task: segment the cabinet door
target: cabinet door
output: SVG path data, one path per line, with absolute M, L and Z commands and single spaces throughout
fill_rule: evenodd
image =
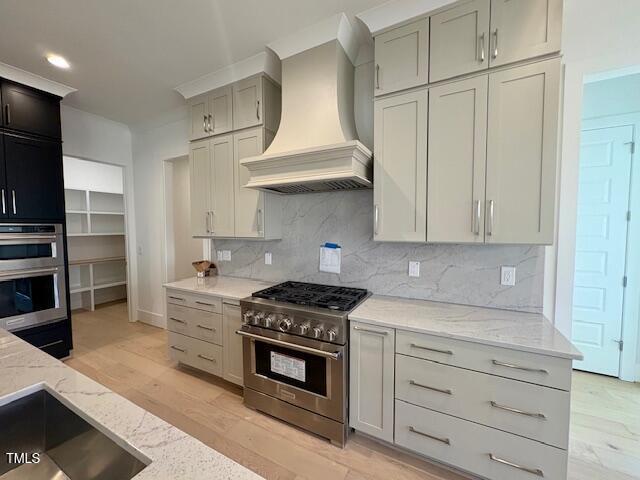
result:
M 233 86 L 233 121 L 234 129 L 241 129 L 262 124 L 263 120 L 263 98 L 262 77 L 254 77 L 237 82 Z
M 561 46 L 562 16 L 563 0 L 491 0 L 491 54 L 490 62 L 491 66 L 498 66 L 559 51 Z
M 501 243 L 548 244 L 553 243 L 555 190 L 559 109 L 560 60 L 555 59 L 495 73 L 489 76 L 489 92 L 485 236 L 488 243 Z
M 375 101 L 374 115 L 374 240 L 383 241 L 395 241 L 422 242 L 426 241 L 427 161 L 427 103 L 428 95 L 426 89 Z
M 12 129 L 59 139 L 61 138 L 61 128 L 59 98 L 49 94 L 35 90 L 26 86 L 3 80 L 2 88 L 3 126 Z
M 189 105 L 190 139 L 193 140 L 197 140 L 211 135 L 210 131 L 209 108 L 209 98 L 207 93 L 190 99 Z
M 225 133 L 231 131 L 233 128 L 232 120 L 233 116 L 232 99 L 233 94 L 231 85 L 213 91 L 209 96 L 209 112 L 211 116 L 210 124 L 211 130 L 214 135 Z
M 484 220 L 483 207 L 485 195 L 486 141 L 488 76 L 485 75 L 433 88 L 429 90 L 429 119 L 427 229 L 427 242 L 481 243 L 484 241 Z
M 211 174 L 210 145 L 209 139 L 190 144 L 189 161 L 190 185 L 190 199 L 191 231 L 193 236 L 210 236 L 210 196 Z
M 375 95 L 380 95 L 428 83 L 429 45 L 429 20 L 425 18 L 412 23 L 392 30 L 375 37 Z
M 435 15 L 430 18 L 430 68 L 429 77 L 431 83 L 444 79 L 489 68 L 489 22 L 490 0 L 472 0 Z
M 210 229 L 215 236 L 234 237 L 234 170 L 233 139 L 232 134 L 220 137 L 216 137 L 211 140 L 211 156 L 212 160 L 211 171 L 211 222 Z
M 388 442 L 393 442 L 394 421 L 393 417 L 394 389 L 394 353 L 395 329 L 369 325 L 351 321 L 350 326 L 350 381 L 349 424 L 352 428 Z
M 7 201 L 6 180 L 5 160 L 4 141 L 4 135 L 0 133 L 0 196 L 1 194 L 0 200 L 1 204 L 0 213 L 0 218 L 3 219 L 8 217 L 9 213 Z
M 243 237 L 258 238 L 264 236 L 264 194 L 260 191 L 244 187 L 249 179 L 249 173 L 246 167 L 242 166 L 240 161 L 245 158 L 261 154 L 264 149 L 264 132 L 262 128 L 256 128 L 251 130 L 234 134 L 234 143 L 235 189 L 235 237 Z
M 62 155 L 61 144 L 57 142 L 29 139 L 7 135 L 4 137 L 7 190 L 7 203 L 6 207 L 9 213 L 9 218 L 29 220 L 64 220 L 64 197 Z
M 242 338 L 235 332 L 240 329 L 242 325 L 240 306 L 228 304 L 223 304 L 223 376 L 226 380 L 241 386 L 243 385 L 243 345 Z

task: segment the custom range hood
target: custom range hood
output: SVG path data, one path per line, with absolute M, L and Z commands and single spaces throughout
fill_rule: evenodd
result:
M 372 155 L 370 150 L 358 140 L 354 117 L 354 62 L 358 47 L 346 16 L 340 14 L 295 35 L 269 45 L 282 60 L 282 114 L 279 128 L 273 141 L 262 155 L 245 159 L 240 162 L 249 170 L 249 180 L 245 187 L 286 194 L 303 193 L 350 189 L 372 188 Z

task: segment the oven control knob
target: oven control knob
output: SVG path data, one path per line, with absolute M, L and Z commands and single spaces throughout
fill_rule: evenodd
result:
M 263 320 L 263 326 L 269 328 L 275 325 L 276 317 L 274 314 L 268 314 Z
M 255 325 L 259 325 L 262 321 L 262 320 L 265 316 L 266 315 L 262 312 L 259 312 L 253 315 L 252 322 Z
M 287 318 L 282 318 L 284 319 L 281 319 L 278 325 L 279 329 L 284 332 L 290 331 L 292 324 L 291 320 Z
M 251 323 L 253 319 L 254 315 L 255 311 L 254 313 L 251 309 L 243 314 L 243 317 L 244 323 Z
M 309 331 L 309 324 L 307 323 L 303 324 L 300 324 L 298 328 L 299 328 L 299 330 L 300 334 L 305 335 L 307 335 Z
M 334 329 L 330 329 L 327 333 L 328 339 L 330 341 L 335 341 L 337 337 L 337 333 Z
M 314 338 L 322 338 L 324 331 L 322 327 L 318 326 L 313 328 L 312 333 Z

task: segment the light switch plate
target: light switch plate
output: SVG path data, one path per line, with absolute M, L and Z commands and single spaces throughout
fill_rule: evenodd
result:
M 270 252 L 266 252 L 264 258 L 265 265 L 272 265 L 272 253 Z
M 229 250 L 224 250 L 223 253 L 223 260 L 226 261 L 231 261 L 231 251 Z
M 515 286 L 516 280 L 516 267 L 512 266 L 501 266 L 501 285 L 506 286 Z
M 410 277 L 419 277 L 420 275 L 420 262 L 416 261 L 410 261 L 409 264 L 409 271 L 408 273 Z
M 217 261 L 223 261 L 223 252 L 221 250 L 217 250 Z

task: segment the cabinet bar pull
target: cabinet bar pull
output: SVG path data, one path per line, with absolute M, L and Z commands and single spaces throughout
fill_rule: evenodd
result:
M 177 351 L 184 353 L 186 353 L 186 350 L 173 345 L 171 345 L 170 348 Z
M 494 44 L 493 55 L 492 55 L 494 59 L 497 58 L 498 54 L 498 29 L 496 28 L 494 32 Z
M 202 359 L 206 360 L 213 363 L 217 363 L 216 360 L 210 357 L 200 354 L 197 355 L 197 356 Z
M 15 190 L 12 190 L 12 198 L 13 214 L 15 215 L 17 214 L 16 201 L 16 197 Z
M 380 89 L 379 74 L 380 68 L 379 64 L 376 64 L 375 70 L 376 84 L 376 89 Z
M 485 59 L 485 34 L 484 31 L 480 37 L 480 56 L 479 61 L 480 63 L 484 63 Z
M 521 470 L 544 478 L 544 474 L 542 470 L 538 469 L 525 467 L 506 460 L 500 458 L 491 453 L 489 455 L 490 460 L 499 463 Z
M 3 189 L 1 189 L 1 193 L 2 199 L 1 198 L 2 206 L 2 214 L 6 214 L 6 205 L 5 194 L 5 190 Z
M 256 103 L 256 116 L 259 121 L 260 119 L 260 100 L 257 100 Z
M 184 298 L 173 296 L 169 296 L 168 298 L 175 300 L 182 301 L 184 302 L 185 300 Z
M 494 359 L 492 362 L 494 365 L 499 366 L 520 370 L 531 372 L 547 374 L 549 373 L 547 370 L 543 369 L 527 367 L 522 366 L 514 364 L 502 362 Z
M 207 115 L 204 115 L 203 118 L 203 131 L 206 132 L 208 131 L 207 122 Z
M 214 131 L 213 118 L 211 114 L 208 115 L 209 128 L 209 132 L 213 132 Z
M 434 436 L 418 430 L 413 427 L 414 426 L 409 426 L 408 428 L 410 432 L 417 434 L 436 441 L 449 445 L 451 444 L 450 439 L 448 438 Z
M 528 412 L 524 411 L 511 407 L 499 404 L 493 401 L 490 401 L 491 406 L 495 408 L 527 416 L 541 419 L 546 420 L 546 416 L 542 413 Z
M 170 320 L 183 324 L 185 324 L 187 323 L 183 320 L 177 318 L 171 317 L 170 316 Z
M 263 211 L 262 209 L 258 209 L 257 214 L 257 223 L 258 233 L 261 234 L 263 233 Z
M 429 351 L 445 354 L 449 355 L 453 355 L 453 352 L 450 350 L 439 349 L 422 346 L 411 342 L 410 347 Z
M 475 200 L 474 203 L 472 218 L 472 232 L 475 236 L 479 235 L 480 226 L 481 208 L 481 204 L 480 200 Z
M 425 389 L 449 395 L 452 395 L 452 391 L 449 389 L 442 389 L 426 385 L 416 382 L 413 380 L 409 380 L 409 384 L 413 386 L 416 386 Z
M 43 349 L 46 348 L 56 345 L 64 343 L 64 341 L 62 340 L 58 340 L 42 345 L 38 346 L 39 349 Z
M 493 234 L 494 213 L 494 201 L 490 200 L 488 205 L 489 209 L 489 219 L 487 231 L 487 235 L 490 236 Z
M 210 303 L 199 301 L 194 302 L 199 305 L 201 305 L 213 307 L 214 305 Z
M 374 205 L 374 231 L 375 235 L 378 235 L 379 214 L 379 210 L 378 205 Z
M 6 123 L 8 126 L 11 122 L 11 119 L 10 104 L 6 103 L 4 107 L 5 107 L 5 117 Z
M 198 323 L 197 327 L 205 330 L 215 332 L 216 330 L 215 328 L 209 327 L 199 324 Z
M 362 331 L 364 332 L 382 335 L 385 336 L 389 333 L 386 331 L 382 331 L 372 330 L 364 328 L 357 326 L 353 326 L 354 330 Z

